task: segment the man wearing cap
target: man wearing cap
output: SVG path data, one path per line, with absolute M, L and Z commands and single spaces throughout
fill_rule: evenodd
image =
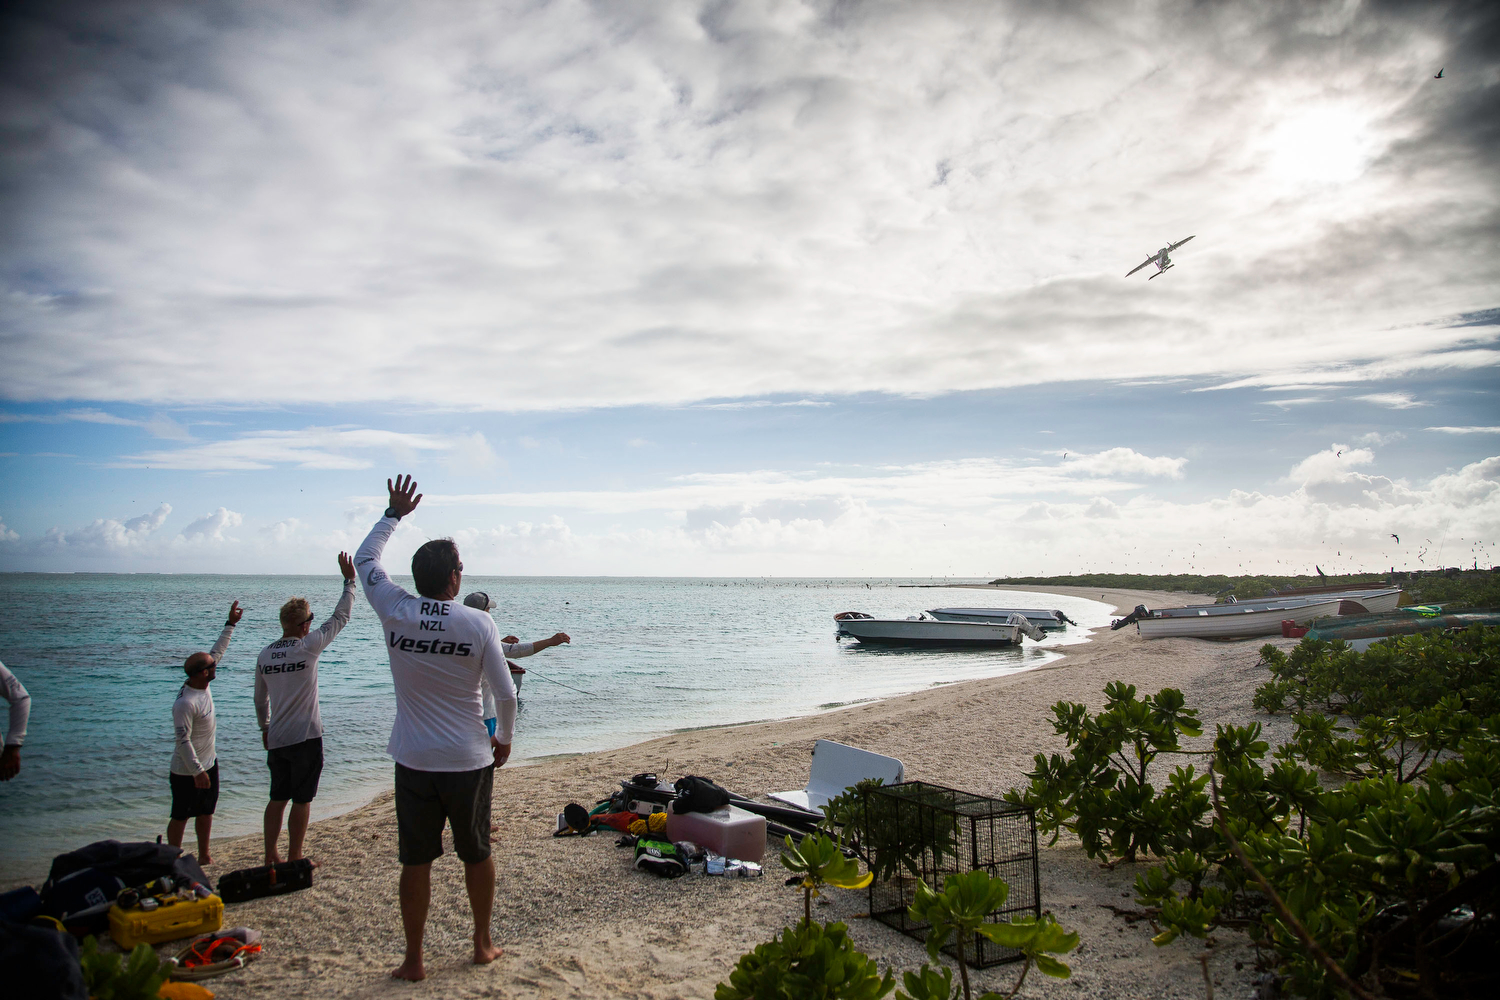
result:
M 343 591 L 331 616 L 315 632 L 310 629 L 314 617 L 307 599 L 294 596 L 281 607 L 279 616 L 284 636 L 265 647 L 257 658 L 254 687 L 254 705 L 271 776 L 270 799 L 264 814 L 263 829 L 266 865 L 281 862 L 277 846 L 287 802 L 292 802 L 288 831 L 288 861 L 303 858 L 303 845 L 310 817 L 310 803 L 316 794 L 324 761 L 317 675 L 319 655 L 349 622 L 355 593 L 354 564 L 346 552 L 338 554 L 338 564 L 344 579 Z
M 567 633 L 559 632 L 548 638 L 529 642 L 522 642 L 515 636 L 502 637 L 502 649 L 518 694 L 520 686 L 520 676 L 525 672 L 518 666 L 508 662 L 512 659 L 526 658 L 543 649 L 571 642 Z M 497 728 L 497 710 L 493 691 L 482 678 L 481 689 L 485 724 L 491 736 L 495 735 Z M 487 612 L 498 606 L 486 592 L 473 592 L 465 597 L 464 605 Z
M 26 734 L 30 707 L 30 697 L 24 685 L 0 662 L 0 695 L 9 703 L 9 724 L 5 735 L 3 753 L 0 753 L 0 781 L 8 781 L 20 772 L 20 750 Z
M 510 757 L 517 701 L 492 617 L 458 602 L 463 567 L 452 539 L 435 539 L 419 547 L 410 563 L 418 595 L 411 595 L 389 578 L 379 559 L 401 518 L 415 509 L 422 498 L 409 476 L 388 480 L 389 506 L 356 553 L 355 566 L 368 602 L 381 619 L 396 699 L 396 715 L 387 752 L 395 759 L 395 800 L 400 864 L 399 898 L 406 948 L 403 963 L 390 973 L 395 978 L 416 981 L 424 978 L 423 943 L 431 893 L 431 864 L 443 853 L 442 834 L 445 822 L 451 827 L 455 852 L 464 864 L 466 889 L 474 921 L 473 963 L 485 965 L 502 955 L 491 939 L 490 923 L 495 890 L 495 867 L 490 851 L 490 816 L 494 770 Z M 491 738 L 482 722 L 480 676 L 487 678 L 497 695 L 498 732 Z
M 243 613 L 236 599 L 231 605 L 224 628 L 210 651 L 193 653 L 183 662 L 187 678 L 173 706 L 175 746 L 169 777 L 172 794 L 171 818 L 167 827 L 167 839 L 170 846 L 181 847 L 187 820 L 193 817 L 199 850 L 197 860 L 203 866 L 213 864 L 209 848 L 211 826 L 219 791 L 219 774 L 215 745 L 216 719 L 213 701 L 207 685 L 216 678 L 216 668 L 227 649 L 235 627 Z

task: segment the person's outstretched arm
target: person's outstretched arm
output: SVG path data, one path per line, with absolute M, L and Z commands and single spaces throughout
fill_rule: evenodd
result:
M 512 636 L 505 637 L 502 641 L 505 655 L 511 658 L 523 658 L 532 655 L 538 651 L 565 643 L 570 643 L 570 638 L 566 633 L 558 632 L 551 637 L 530 642 L 519 642 Z
M 317 653 L 327 647 L 351 619 L 355 590 L 355 571 L 353 561 L 345 551 L 338 554 L 338 564 L 344 579 L 343 591 L 330 617 L 316 630 L 310 633 L 304 640 L 304 648 Z
M 493 693 L 497 715 L 497 728 L 495 736 L 491 738 L 496 766 L 501 766 L 508 760 L 514 733 L 514 726 L 517 713 L 517 696 L 497 631 L 492 631 L 482 651 L 481 674 Z
M 217 665 L 222 659 L 232 638 L 234 629 L 242 617 L 243 611 L 236 600 L 232 604 L 227 617 L 225 625 L 220 635 L 211 648 L 209 654 Z
M 403 477 L 398 475 L 394 482 L 388 479 L 389 504 L 386 515 L 379 520 L 356 552 L 354 566 L 368 602 L 382 619 L 392 616 L 399 602 L 412 596 L 388 577 L 381 563 L 381 556 L 384 548 L 402 517 L 414 510 L 422 498 L 410 476 Z

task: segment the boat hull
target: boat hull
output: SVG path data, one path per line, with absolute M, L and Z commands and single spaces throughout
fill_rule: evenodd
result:
M 838 635 L 851 637 L 863 644 L 913 648 L 1002 648 L 1019 644 L 1021 631 L 1014 625 L 928 620 L 886 620 L 869 618 L 839 621 Z
M 1055 610 L 1028 609 L 973 608 L 941 608 L 930 610 L 926 613 L 942 621 L 960 621 L 1005 624 L 1011 614 L 1019 614 L 1026 618 L 1035 626 L 1045 631 L 1053 631 L 1065 629 L 1067 625 Z
M 1313 597 L 1276 597 L 1252 599 L 1231 604 L 1193 605 L 1175 608 L 1156 609 L 1153 614 L 1158 617 L 1200 617 L 1204 611 L 1211 615 L 1278 609 L 1291 609 L 1338 600 L 1357 603 L 1370 613 L 1396 610 L 1403 592 L 1399 589 L 1370 590 L 1372 589 L 1333 592 Z
M 1295 607 L 1233 610 L 1235 605 L 1222 606 L 1226 611 L 1203 609 L 1198 615 L 1138 619 L 1136 623 L 1141 637 L 1149 639 L 1176 637 L 1223 638 L 1248 638 L 1281 634 L 1282 620 L 1291 620 L 1300 626 L 1319 618 L 1339 615 L 1340 605 L 1348 602 L 1335 599 Z
M 1500 626 L 1500 609 L 1473 609 L 1456 612 L 1423 612 L 1408 608 L 1399 611 L 1342 617 L 1322 622 L 1308 632 L 1308 637 L 1314 639 L 1354 641 L 1366 639 L 1378 639 L 1414 634 L 1435 629 L 1464 628 L 1474 625 Z

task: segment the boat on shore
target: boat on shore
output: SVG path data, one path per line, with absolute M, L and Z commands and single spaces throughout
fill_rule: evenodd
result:
M 835 616 L 838 637 L 850 637 L 863 644 L 911 648 L 1002 648 L 1019 645 L 1024 634 L 1038 640 L 1045 634 L 1020 615 L 1016 615 L 1014 620 L 1004 623 L 956 621 L 944 621 L 925 615 L 904 619 L 880 619 L 858 612 L 845 612 Z
M 1229 602 L 1224 604 L 1189 605 L 1175 608 L 1158 609 L 1151 614 L 1158 617 L 1182 617 L 1197 616 L 1203 611 L 1218 612 L 1222 609 L 1259 610 L 1273 608 L 1291 608 L 1335 600 L 1342 600 L 1363 608 L 1363 613 L 1355 609 L 1345 610 L 1342 614 L 1375 613 L 1395 610 L 1399 605 L 1403 592 L 1400 588 L 1332 589 L 1325 593 L 1311 594 L 1287 594 Z
M 1428 631 L 1466 628 L 1475 625 L 1500 626 L 1500 609 L 1470 609 L 1447 612 L 1437 605 L 1406 606 L 1397 610 L 1370 614 L 1345 616 L 1319 621 L 1307 632 L 1307 638 L 1327 640 L 1342 640 L 1358 651 L 1362 651 L 1374 643 L 1389 638 L 1417 634 Z
M 1367 610 L 1352 601 L 1346 602 L 1336 597 L 1330 600 L 1283 607 L 1245 607 L 1238 605 L 1216 605 L 1194 609 L 1192 614 L 1163 615 L 1159 611 L 1136 619 L 1138 633 L 1144 638 L 1191 637 L 1225 639 L 1249 638 L 1282 634 L 1282 621 L 1290 620 L 1300 627 L 1316 619 L 1340 614 L 1341 605 L 1349 605 L 1352 613 L 1361 613 Z M 1182 611 L 1187 609 L 1163 609 L 1169 611 Z
M 939 608 L 927 610 L 927 614 L 941 621 L 966 621 L 986 623 L 1007 623 L 1011 615 L 1020 614 L 1042 631 L 1055 631 L 1065 629 L 1069 624 L 1076 625 L 1062 610 L 998 608 Z

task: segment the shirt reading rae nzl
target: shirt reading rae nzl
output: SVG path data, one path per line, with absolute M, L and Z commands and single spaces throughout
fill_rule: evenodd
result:
M 348 580 L 332 614 L 318 629 L 301 638 L 282 638 L 266 646 L 257 657 L 254 687 L 254 702 L 258 723 L 266 735 L 268 750 L 291 746 L 323 735 L 318 695 L 318 657 L 350 620 L 354 595 L 354 580 Z
M 378 521 L 355 555 L 356 572 L 370 605 L 381 620 L 396 697 L 396 714 L 387 750 L 397 763 L 415 770 L 453 772 L 479 769 L 494 761 L 484 720 L 479 678 L 484 677 L 496 694 L 498 717 L 496 740 L 504 745 L 512 742 L 516 710 L 516 693 L 504 658 L 499 633 L 490 615 L 459 603 L 412 595 L 388 577 L 379 559 L 398 521 L 389 516 Z

